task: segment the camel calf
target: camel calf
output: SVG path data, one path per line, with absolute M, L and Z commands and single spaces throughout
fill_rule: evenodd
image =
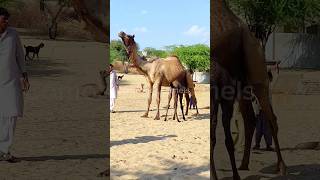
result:
M 185 95 L 186 101 L 186 116 L 188 113 L 188 108 L 190 100 L 189 93 L 190 91 L 191 93 L 191 97 L 194 102 L 195 102 L 197 110 L 197 115 L 198 113 L 197 103 L 194 91 L 194 85 L 191 77 L 189 73 L 185 71 L 184 76 L 179 77 L 177 80 L 171 83 L 170 84 L 170 91 L 168 97 L 168 102 L 167 109 L 165 117 L 165 122 L 167 119 L 168 110 L 170 106 L 170 102 L 172 98 L 172 94 L 174 98 L 174 114 L 173 119 L 174 121 L 176 116 L 177 117 L 177 121 L 180 122 L 181 122 L 178 117 L 177 112 L 177 106 L 178 96 L 179 98 L 180 106 L 183 117 L 183 120 L 186 120 L 184 115 L 183 108 L 182 100 L 183 98 L 183 94 Z M 190 80 L 191 78 L 191 82 Z

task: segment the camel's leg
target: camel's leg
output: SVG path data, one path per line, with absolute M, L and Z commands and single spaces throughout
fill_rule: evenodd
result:
M 168 111 L 170 107 L 170 103 L 172 98 L 173 88 L 170 88 L 170 91 L 168 95 L 168 103 L 165 117 L 165 121 L 167 121 L 167 117 Z
M 232 100 L 226 100 L 222 99 L 221 103 L 222 115 L 222 119 L 225 136 L 225 145 L 228 151 L 229 156 L 232 168 L 233 174 L 233 179 L 236 180 L 240 180 L 240 177 L 237 170 L 234 152 L 234 146 L 231 132 L 230 127 L 230 123 L 233 113 L 233 107 L 234 101 Z
M 242 162 L 239 168 L 241 170 L 249 170 L 248 166 L 249 166 L 250 155 L 251 145 L 255 127 L 256 121 L 255 115 L 253 109 L 251 100 L 246 100 L 242 98 L 242 99 L 239 100 L 239 106 L 242 116 L 244 122 L 245 138 L 245 147 Z
M 153 85 L 150 81 L 149 83 L 149 95 L 148 99 L 147 110 L 144 115 L 140 116 L 143 117 L 148 117 L 148 114 L 150 109 L 150 105 L 152 101 L 152 95 L 153 89 Z
M 278 134 L 278 130 L 277 119 L 273 112 L 271 104 L 268 96 L 269 94 L 268 90 L 268 86 L 258 85 L 254 85 L 253 87 L 254 93 L 258 99 L 259 102 L 261 107 L 262 111 L 266 117 L 270 124 L 271 130 L 275 145 L 275 150 L 277 154 L 278 161 L 277 166 L 277 170 L 280 171 L 281 175 L 286 175 L 286 166 L 284 162 L 280 151 L 280 147 L 277 135 Z
M 155 118 L 153 119 L 156 120 L 160 120 L 160 109 L 159 111 L 160 105 L 160 101 L 161 95 L 160 97 L 161 93 L 161 79 L 157 84 L 156 88 L 157 86 L 157 100 L 156 98 L 157 104 L 157 113 Z
M 186 104 L 186 111 L 185 115 L 188 115 L 189 106 L 190 104 L 190 100 L 189 93 L 187 92 L 185 93 L 183 94 L 185 94 Z
M 180 122 L 177 112 L 177 108 L 178 96 L 178 89 L 175 89 L 174 96 L 174 114 L 173 119 L 174 121 L 176 117 L 177 119 L 177 121 Z
M 194 97 L 195 104 L 196 108 L 196 115 L 200 114 L 199 113 L 198 110 L 196 97 Z
M 213 180 L 218 180 L 215 168 L 214 155 L 214 150 L 216 143 L 216 136 L 217 118 L 219 106 L 219 103 L 217 97 L 213 91 L 212 89 L 210 92 L 210 93 L 212 97 L 211 100 L 210 106 L 212 107 L 210 110 L 211 117 L 210 122 L 211 120 L 210 133 L 210 148 L 212 152 L 210 154 L 210 161 L 211 159 L 210 166 L 210 173 Z
M 182 99 L 183 101 L 183 93 L 181 93 L 179 92 L 180 108 L 182 113 L 183 118 L 184 122 L 186 120 L 184 115 L 183 108 Z

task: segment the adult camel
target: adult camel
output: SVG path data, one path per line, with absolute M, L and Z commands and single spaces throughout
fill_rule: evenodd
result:
M 211 71 L 211 109 L 211 152 L 210 156 L 211 160 L 210 167 L 211 174 L 213 179 L 217 179 L 217 175 L 215 170 L 214 155 L 214 149 L 216 142 L 216 131 L 218 107 L 221 106 L 223 127 L 225 132 L 225 144 L 227 148 L 231 163 L 234 179 L 240 179 L 236 166 L 234 154 L 234 148 L 230 130 L 230 121 L 232 116 L 234 100 L 238 95 L 239 106 L 244 120 L 245 128 L 245 149 L 241 165 L 239 169 L 244 170 L 248 170 L 250 154 L 251 143 L 255 125 L 255 120 L 249 90 L 247 89 L 252 89 L 259 101 L 263 112 L 271 127 L 273 137 L 278 160 L 277 168 L 284 176 L 286 173 L 286 166 L 282 158 L 278 139 L 277 135 L 278 131 L 277 120 L 268 97 L 268 80 L 267 71 L 265 63 L 264 53 L 257 39 L 252 35 L 247 26 L 237 17 L 233 13 L 227 6 L 225 0 L 212 0 L 210 5 L 211 17 Z M 229 97 L 226 97 L 226 89 L 228 89 Z M 238 90 L 233 89 L 239 86 Z
M 134 67 L 141 73 L 145 76 L 149 86 L 149 94 L 148 99 L 147 110 L 142 117 L 147 117 L 150 109 L 150 105 L 152 100 L 153 87 L 155 86 L 157 91 L 157 113 L 154 119 L 159 121 L 160 117 L 159 107 L 160 105 L 160 100 L 161 86 L 165 86 L 169 87 L 169 85 L 180 77 L 184 76 L 186 71 L 184 67 L 181 63 L 177 56 L 170 56 L 164 59 L 160 58 L 155 59 L 148 61 L 139 56 L 137 52 L 137 47 L 136 43 L 134 39 L 134 35 L 128 35 L 121 31 L 118 35 L 122 40 L 127 52 L 129 58 Z M 195 99 L 195 95 L 194 90 L 193 83 L 188 83 L 187 86 L 191 93 L 191 98 Z

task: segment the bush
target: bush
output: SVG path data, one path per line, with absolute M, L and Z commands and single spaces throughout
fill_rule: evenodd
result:
M 206 45 L 201 44 L 197 44 L 197 45 L 188 46 L 184 46 L 176 47 L 173 49 L 173 54 L 178 56 L 179 58 L 189 69 L 201 71 L 203 72 L 211 70 L 210 69 L 210 48 Z
M 127 59 L 127 54 L 124 46 L 121 40 L 112 40 L 110 43 L 110 63 L 114 62 L 114 61 L 118 60 L 123 61 L 121 62 L 127 61 L 128 57 Z

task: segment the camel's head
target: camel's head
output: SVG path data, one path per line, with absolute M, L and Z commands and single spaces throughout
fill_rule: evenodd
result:
M 133 48 L 136 44 L 134 40 L 135 35 L 134 37 L 134 35 L 129 35 L 122 31 L 121 32 L 120 31 L 118 35 L 122 40 L 123 44 L 124 44 L 128 54 L 130 54 L 130 53 L 132 49 L 132 46 Z

